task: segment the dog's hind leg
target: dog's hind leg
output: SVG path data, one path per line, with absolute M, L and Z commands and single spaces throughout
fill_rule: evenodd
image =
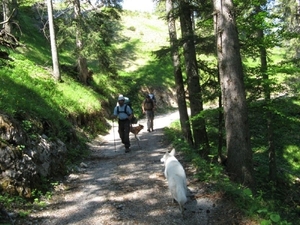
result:
M 140 141 L 139 143 L 140 140 L 138 136 L 136 135 L 135 134 L 135 139 L 136 139 L 139 147 L 141 150 Z

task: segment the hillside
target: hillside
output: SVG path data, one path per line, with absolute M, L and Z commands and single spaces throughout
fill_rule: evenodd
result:
M 24 8 L 24 14 L 21 13 L 20 20 L 20 24 L 23 33 L 21 37 L 22 47 L 17 48 L 16 51 L 10 51 L 10 56 L 15 60 L 11 63 L 11 67 L 4 67 L 1 71 L 3 81 L 0 85 L 2 90 L 1 108 L 7 113 L 11 115 L 21 110 L 35 113 L 39 117 L 44 117 L 48 118 L 54 122 L 59 120 L 41 109 L 47 108 L 58 109 L 65 118 L 62 119 L 70 118 L 72 122 L 79 122 L 75 125 L 88 123 L 88 121 L 77 121 L 91 114 L 96 117 L 99 112 L 103 112 L 98 116 L 104 115 L 108 117 L 109 111 L 114 104 L 116 96 L 121 92 L 127 94 L 136 102 L 141 102 L 148 87 L 155 87 L 158 91 L 172 88 L 173 82 L 173 75 L 170 65 L 166 64 L 164 59 L 160 60 L 156 59 L 152 52 L 168 44 L 167 39 L 167 30 L 165 22 L 153 15 L 140 13 L 126 12 L 122 15 L 120 23 L 122 28 L 121 32 L 122 41 L 117 41 L 114 45 L 119 51 L 121 55 L 115 58 L 116 62 L 120 64 L 117 79 L 107 77 L 103 74 L 95 67 L 93 58 L 87 63 L 95 72 L 93 76 L 94 81 L 89 88 L 82 85 L 76 80 L 76 76 L 66 73 L 64 69 L 61 70 L 63 83 L 55 83 L 52 78 L 51 73 L 52 63 L 50 49 L 50 44 L 40 31 L 41 27 L 38 15 L 34 16 L 37 11 L 33 8 Z M 60 64 L 63 65 L 69 64 L 74 65 L 76 62 L 71 52 L 60 52 Z M 32 90 L 41 95 L 42 99 L 35 98 L 33 103 L 27 89 Z M 13 100 L 12 96 L 22 96 L 27 102 L 18 102 L 18 104 L 12 104 Z M 104 131 L 103 127 L 95 128 L 90 131 Z M 44 100 L 47 106 L 39 107 L 35 108 L 34 106 L 43 104 Z M 12 90 L 17 90 L 17 93 L 13 93 Z M 128 84 L 128 79 L 132 81 Z M 105 82 L 105 88 L 102 87 Z
M 134 52 L 129 57 L 127 62 L 125 58 L 125 72 L 133 72 L 138 70 L 146 66 L 153 60 L 153 55 L 151 55 L 152 51 L 155 51 L 164 46 L 168 46 L 168 32 L 166 22 L 158 18 L 156 15 L 139 13 L 127 12 L 122 17 L 122 23 L 123 27 L 122 34 L 127 38 L 129 42 L 136 42 L 135 48 L 139 50 Z
M 80 158 L 85 157 L 90 153 L 86 145 L 88 140 L 100 134 L 105 134 L 110 128 L 109 118 L 120 92 L 130 97 L 136 109 L 136 115 L 141 117 L 140 103 L 149 89 L 153 87 L 161 102 L 161 110 L 165 109 L 174 100 L 172 89 L 172 73 L 167 72 L 169 67 L 154 57 L 152 51 L 157 49 L 167 41 L 164 29 L 164 22 L 152 15 L 134 14 L 129 13 L 122 16 L 120 35 L 123 42 L 115 42 L 114 47 L 119 50 L 119 55 L 114 59 L 120 64 L 118 73 L 113 77 L 104 74 L 95 64 L 95 59 L 87 59 L 89 67 L 94 70 L 93 80 L 91 84 L 87 86 L 79 82 L 76 74 L 69 71 L 76 63 L 72 50 L 59 52 L 62 78 L 63 82 L 58 83 L 52 77 L 52 65 L 50 45 L 42 30 L 43 26 L 39 11 L 43 5 L 32 7 L 25 6 L 19 9 L 19 22 L 23 32 L 19 41 L 23 44 L 16 49 L 9 52 L 12 59 L 8 64 L 2 63 L 0 89 L 0 117 L 2 134 L 1 149 L 6 149 L 2 154 L 3 163 L 17 161 L 18 166 L 12 170 L 19 172 L 19 168 L 23 167 L 24 162 L 16 154 L 8 161 L 4 160 L 11 155 L 10 148 L 24 155 L 29 155 L 29 162 L 25 163 L 26 169 L 35 171 L 28 172 L 25 184 L 21 182 L 8 192 L 12 194 L 16 193 L 33 198 L 32 188 L 44 189 L 43 184 L 37 180 L 45 178 L 52 180 L 67 173 Z M 1 189 L 5 189 L 10 186 L 6 182 L 1 184 Z M 160 74 L 164 70 L 164 77 Z M 51 157 L 56 158 L 53 162 Z M 43 160 L 47 161 L 46 165 Z

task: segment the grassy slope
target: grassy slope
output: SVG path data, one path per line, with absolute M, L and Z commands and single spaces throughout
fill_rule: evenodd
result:
M 171 65 L 169 58 L 165 59 L 157 60 L 151 52 L 158 50 L 160 47 L 168 45 L 168 39 L 167 26 L 165 22 L 157 18 L 156 16 L 147 14 L 146 15 L 135 13 L 127 13 L 122 18 L 124 30 L 122 32 L 124 36 L 128 38 L 130 43 L 135 43 L 135 51 L 131 52 L 132 54 L 122 62 L 124 66 L 124 70 L 119 72 L 123 76 L 129 76 L 139 80 L 142 85 L 149 84 L 149 85 L 158 86 L 162 84 L 166 86 L 172 86 L 174 83 Z M 120 44 L 121 48 L 126 49 L 127 42 Z M 168 64 L 164 63 L 168 60 Z
M 91 87 L 84 86 L 77 82 L 74 78 L 62 73 L 63 83 L 56 83 L 51 77 L 52 62 L 51 58 L 50 45 L 38 27 L 40 21 L 36 20 L 31 7 L 25 7 L 20 10 L 20 26 L 22 30 L 21 41 L 24 45 L 9 53 L 12 58 L 11 67 L 3 67 L 0 71 L 1 78 L 0 87 L 0 106 L 1 112 L 17 117 L 31 126 L 38 122 L 32 119 L 47 121 L 52 127 L 52 134 L 65 141 L 72 123 L 67 118 L 75 118 L 81 115 L 99 115 L 107 115 L 112 108 L 102 109 L 103 105 L 112 107 L 116 97 L 120 92 L 130 96 L 138 108 L 143 96 L 141 90 L 148 86 L 158 86 L 165 89 L 173 85 L 172 70 L 170 66 L 166 65 L 165 60 L 158 60 L 151 54 L 151 50 L 156 50 L 162 45 L 167 45 L 166 24 L 155 16 L 136 13 L 125 13 L 122 17 L 123 29 L 120 34 L 127 39 L 115 45 L 124 53 L 118 60 L 120 64 L 119 79 L 111 80 L 102 74 L 94 74 L 95 81 Z M 95 134 L 106 131 L 104 121 L 94 121 L 93 125 L 87 123 L 85 130 Z M 75 64 L 75 60 L 71 54 L 63 51 L 60 55 L 60 64 Z M 89 126 L 96 126 L 91 130 Z
M 133 59 L 126 62 L 126 72 L 133 72 L 137 70 L 141 67 L 146 66 L 153 58 L 151 51 L 158 50 L 159 47 L 167 45 L 167 29 L 166 25 L 164 21 L 160 20 L 154 15 L 149 15 L 145 17 L 142 17 L 142 14 L 134 13 L 128 13 L 122 16 L 122 22 L 124 29 L 122 32 L 124 36 L 128 38 L 132 42 L 136 42 L 136 48 L 138 51 L 134 52 Z
M 118 91 L 130 97 L 133 101 L 134 108 L 139 109 L 145 93 L 146 93 L 149 88 L 153 88 L 167 92 L 168 89 L 174 87 L 173 70 L 171 60 L 169 56 L 163 58 L 157 59 L 153 53 L 161 47 L 168 45 L 168 39 L 167 26 L 165 22 L 154 15 L 126 11 L 122 16 L 122 20 L 123 30 L 121 31 L 123 39 L 127 41 L 120 42 L 115 46 L 123 52 L 120 63 L 121 69 L 118 71 L 120 76 L 118 81 L 117 81 L 119 89 Z

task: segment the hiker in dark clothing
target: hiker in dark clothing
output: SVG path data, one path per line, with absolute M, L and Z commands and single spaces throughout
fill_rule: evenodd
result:
M 114 118 L 118 118 L 118 124 L 119 128 L 118 129 L 119 135 L 123 144 L 125 145 L 125 153 L 129 152 L 130 150 L 130 141 L 129 137 L 130 127 L 130 121 L 132 117 L 132 111 L 130 107 L 126 104 L 124 103 L 125 101 L 125 99 L 123 95 L 120 95 L 118 98 L 118 104 L 114 109 L 114 111 L 112 117 Z
M 154 131 L 153 127 L 154 119 L 155 104 L 155 102 L 151 99 L 150 95 L 147 95 L 145 100 L 143 101 L 142 106 L 142 110 L 145 115 L 146 113 L 147 123 L 147 131 L 149 132 Z

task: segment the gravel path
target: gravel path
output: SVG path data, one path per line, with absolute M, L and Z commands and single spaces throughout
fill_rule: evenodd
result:
M 223 202 L 219 195 L 212 196 L 205 193 L 210 184 L 203 184 L 192 179 L 193 169 L 184 165 L 187 173 L 189 194 L 189 199 L 185 206 L 184 218 L 181 214 L 177 203 L 172 201 L 163 172 L 163 164 L 159 161 L 169 146 L 163 134 L 163 128 L 179 117 L 177 112 L 155 117 L 154 132 L 148 133 L 145 128 L 139 133 L 141 149 L 131 133 L 131 153 L 125 153 L 124 148 L 119 139 L 116 126 L 107 136 L 100 137 L 89 144 L 92 152 L 90 159 L 84 160 L 78 173 L 71 174 L 68 179 L 58 186 L 56 191 L 46 207 L 42 210 L 32 212 L 28 218 L 16 222 L 16 224 L 33 225 L 123 225 L 139 224 L 144 225 L 155 224 L 181 224 L 194 225 L 243 224 L 239 218 L 239 214 L 228 205 Z M 146 121 L 141 119 L 140 124 L 146 125 Z M 180 162 L 182 157 L 178 156 Z

